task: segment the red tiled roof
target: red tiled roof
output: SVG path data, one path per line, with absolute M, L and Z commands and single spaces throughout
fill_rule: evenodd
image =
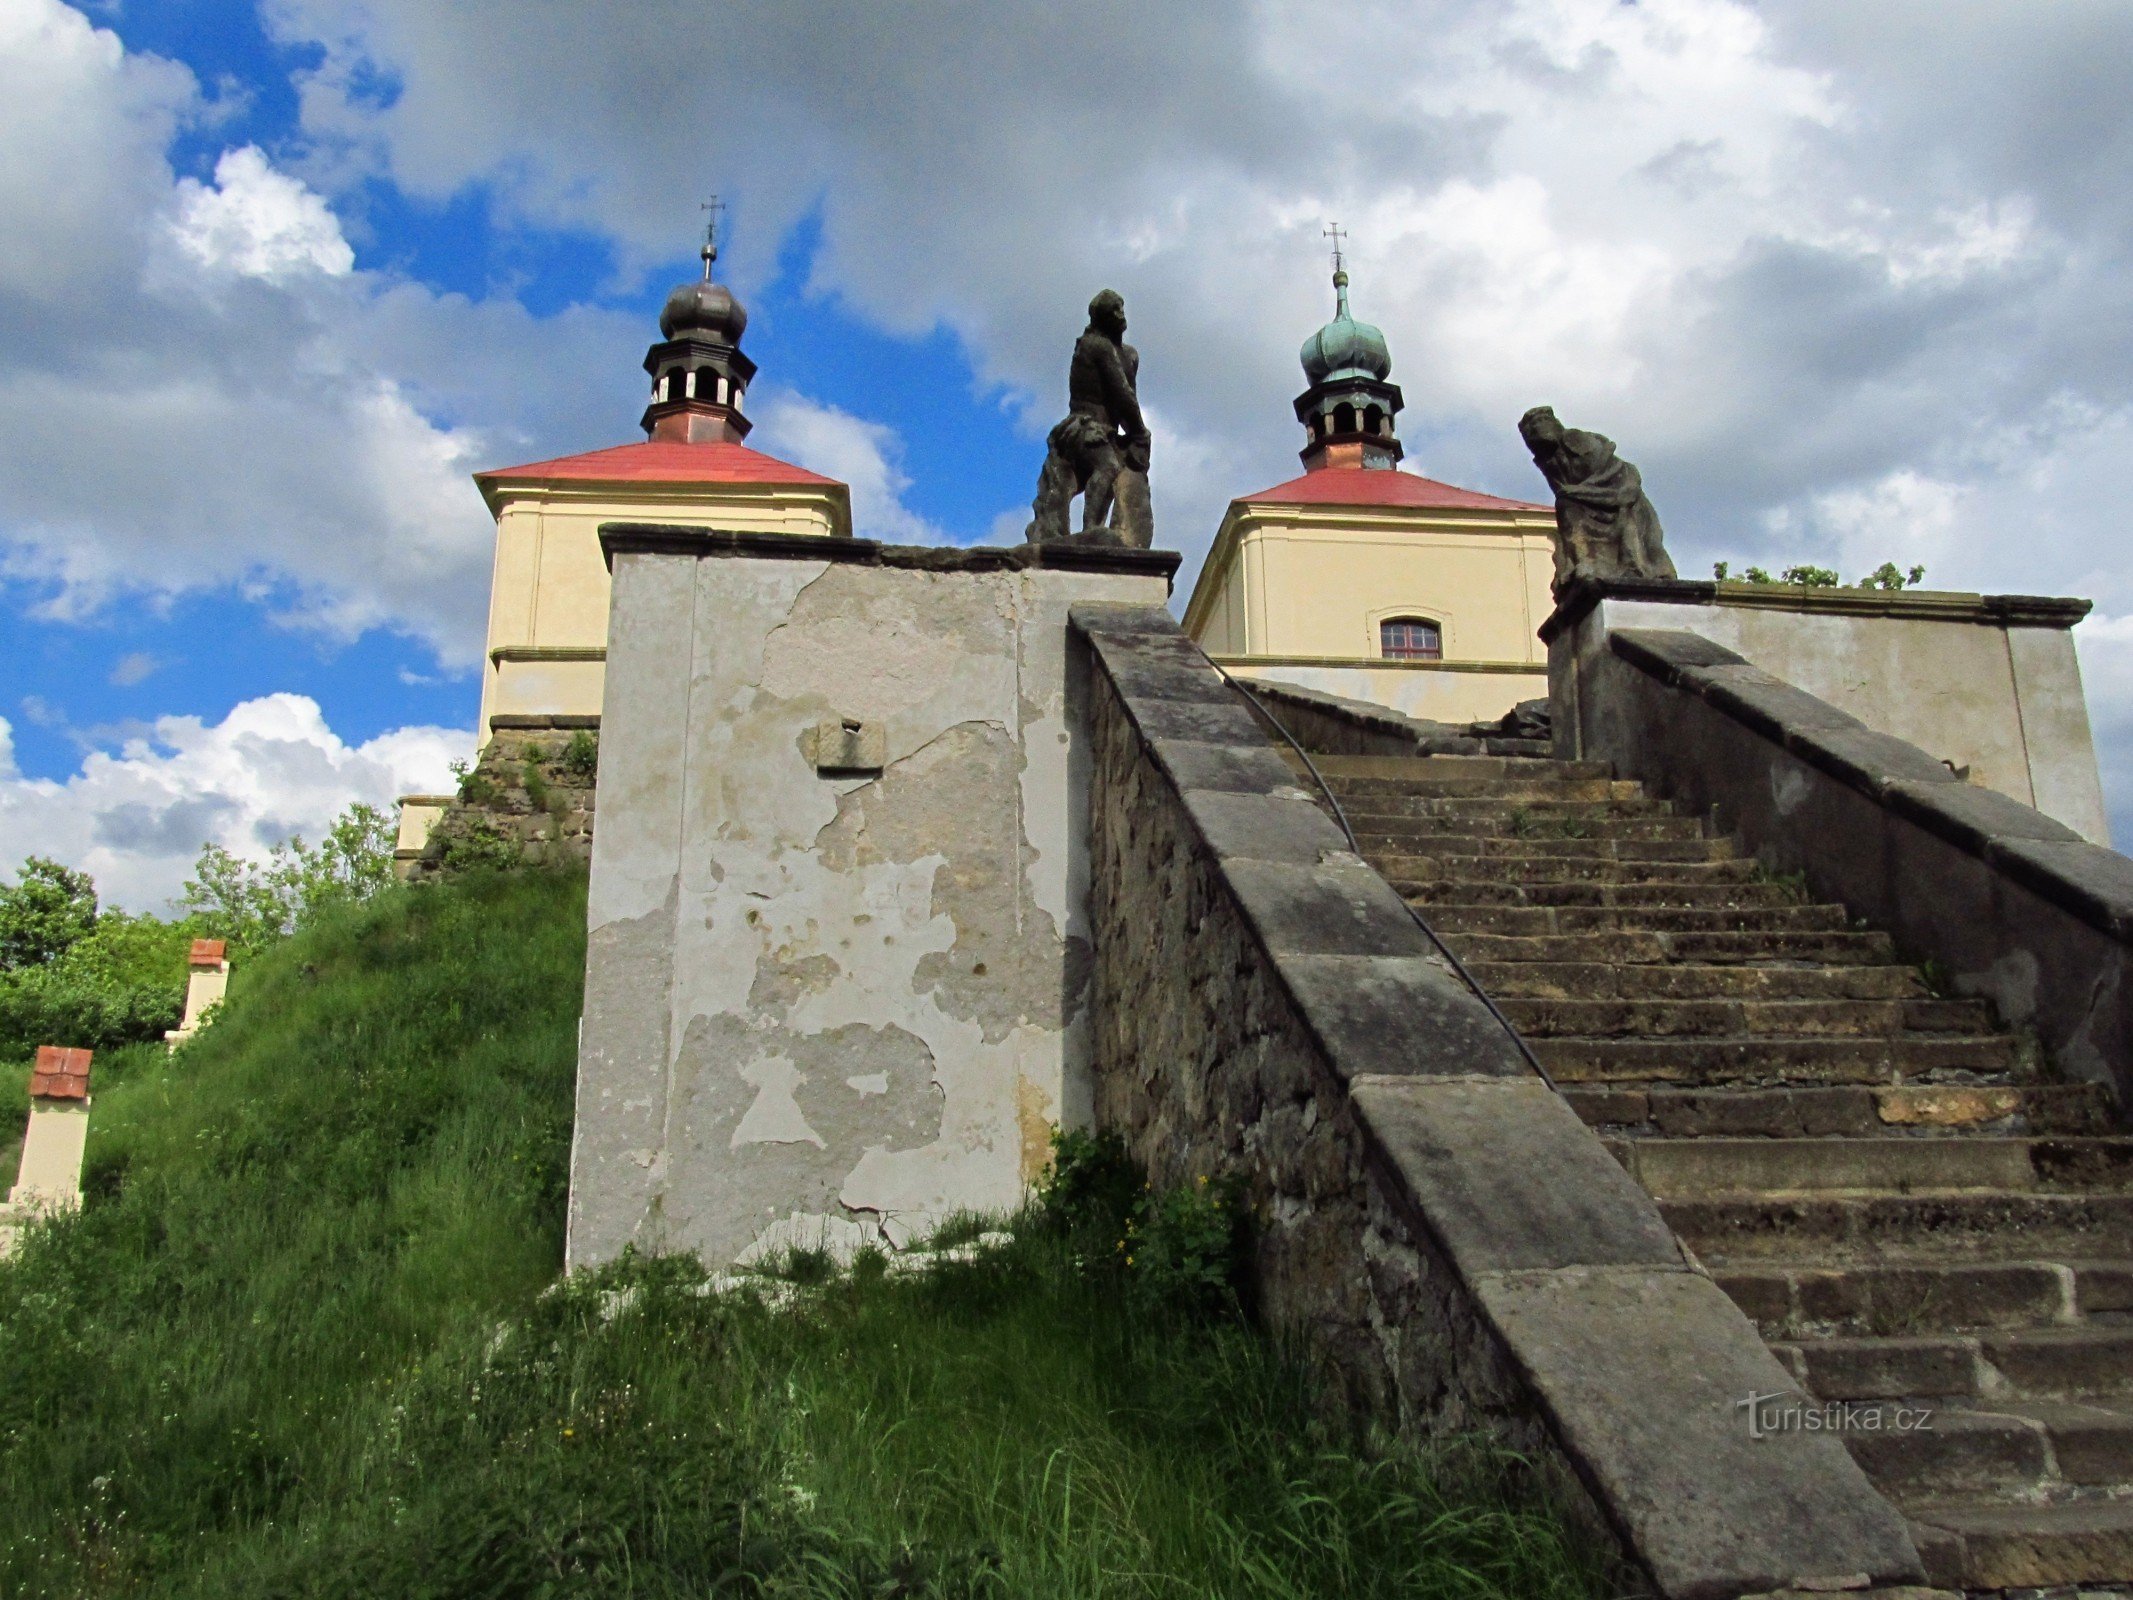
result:
M 1240 501 L 1294 504 L 1405 507 L 1433 509 L 1491 509 L 1549 513 L 1552 506 L 1495 497 L 1405 472 L 1380 468 L 1326 467 L 1253 494 L 1238 497 Z
M 38 1046 L 28 1092 L 34 1098 L 84 1100 L 88 1098 L 89 1075 L 93 1052 L 87 1049 L 47 1046 Z
M 224 961 L 226 952 L 226 941 L 217 939 L 196 939 L 191 942 L 188 965 L 192 967 L 217 967 Z
M 836 481 L 733 442 L 682 443 L 649 441 L 476 473 L 476 482 L 484 485 L 501 480 L 533 479 L 646 483 L 751 483 L 775 486 L 844 486 Z

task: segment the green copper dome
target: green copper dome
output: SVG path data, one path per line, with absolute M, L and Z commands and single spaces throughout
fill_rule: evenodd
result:
M 1356 377 L 1384 382 L 1392 367 L 1386 339 L 1378 327 L 1353 319 L 1348 304 L 1348 276 L 1343 270 L 1333 276 L 1337 294 L 1336 316 L 1304 342 L 1299 355 L 1308 384 L 1314 387 L 1334 379 Z

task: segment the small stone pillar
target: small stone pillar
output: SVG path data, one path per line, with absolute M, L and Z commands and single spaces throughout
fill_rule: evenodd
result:
M 180 1028 L 166 1032 L 166 1040 L 173 1048 L 197 1032 L 210 1008 L 220 1003 L 226 992 L 230 967 L 226 954 L 226 942 L 218 939 L 197 939 L 192 942 L 188 960 L 189 973 L 186 1003 Z
M 20 1227 L 42 1216 L 79 1209 L 81 1194 L 80 1184 L 90 1104 L 89 1079 L 92 1050 L 40 1045 L 30 1080 L 30 1108 L 17 1180 L 0 1215 L 0 1257 L 12 1252 Z

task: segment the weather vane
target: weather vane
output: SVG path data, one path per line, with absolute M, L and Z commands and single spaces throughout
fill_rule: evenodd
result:
M 1342 239 L 1346 236 L 1345 231 L 1336 223 L 1327 225 L 1322 231 L 1324 236 L 1329 237 L 1333 240 L 1333 264 L 1337 274 L 1344 270 Z
M 700 251 L 704 266 L 705 281 L 709 281 L 712 274 L 712 267 L 718 255 L 717 234 L 719 217 L 728 209 L 718 195 L 714 194 L 707 201 L 700 204 L 700 210 L 707 213 L 705 242 Z

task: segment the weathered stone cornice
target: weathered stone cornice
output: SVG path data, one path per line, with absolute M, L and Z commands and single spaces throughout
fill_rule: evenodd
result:
M 791 559 L 950 573 L 979 573 L 1039 569 L 1159 576 L 1170 584 L 1183 557 L 1177 552 L 1076 542 L 1009 546 L 901 546 L 860 538 L 725 530 L 673 524 L 610 522 L 599 526 L 602 549 L 610 569 L 617 552 L 636 552 L 690 555 L 705 558 Z
M 1540 626 L 1539 637 L 1547 643 L 1585 617 L 1604 599 L 1775 610 L 1852 617 L 1885 617 L 1909 620 L 1965 622 L 1993 626 L 2071 627 L 2088 615 L 2093 603 L 2080 598 L 1915 590 L 1887 590 L 1777 583 L 1718 582 L 1707 580 L 1580 580 L 1564 588 L 1551 615 Z

